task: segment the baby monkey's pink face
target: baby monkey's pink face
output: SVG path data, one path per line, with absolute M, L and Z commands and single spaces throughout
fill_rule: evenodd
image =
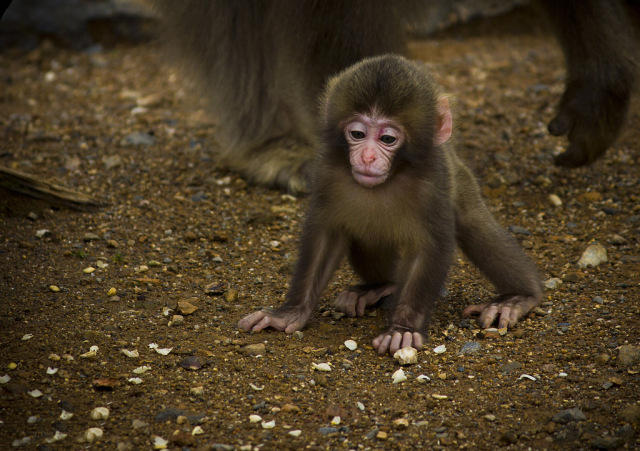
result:
M 357 183 L 369 189 L 386 181 L 390 173 L 391 164 L 396 153 L 405 140 L 405 134 L 401 126 L 393 120 L 375 115 L 363 114 L 358 114 L 344 126 L 344 132 L 349 148 L 349 156 L 352 174 Z

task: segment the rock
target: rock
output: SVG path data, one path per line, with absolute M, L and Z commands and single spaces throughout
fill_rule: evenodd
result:
M 100 239 L 99 235 L 96 234 L 91 232 L 88 232 L 83 235 L 83 241 L 87 242 L 96 241 Z
M 188 315 L 193 314 L 197 309 L 198 311 L 198 307 L 194 305 L 190 302 L 187 300 L 181 300 L 177 302 L 177 311 L 178 311 L 183 315 Z
M 417 358 L 417 350 L 410 346 L 397 350 L 392 357 L 401 365 L 411 365 L 417 363 L 418 359 Z
M 544 281 L 544 288 L 552 290 L 557 288 L 562 284 L 562 280 L 558 278 L 551 278 Z
M 392 374 L 392 380 L 393 384 L 397 384 L 403 382 L 407 380 L 406 374 L 404 372 L 402 368 L 400 368 Z
M 618 354 L 618 361 L 620 365 L 625 366 L 631 366 L 640 361 L 640 346 L 628 345 L 624 345 L 620 347 Z
M 619 412 L 618 416 L 623 420 L 632 424 L 640 424 L 640 404 L 631 404 L 626 407 Z
M 143 421 L 138 419 L 134 419 L 132 422 L 132 428 L 135 430 L 137 430 L 145 428 L 149 426 L 149 424 Z
M 103 430 L 100 428 L 94 427 L 86 430 L 84 436 L 85 440 L 90 443 L 99 440 L 103 437 Z
M 548 197 L 548 198 L 552 205 L 556 206 L 554 207 L 558 207 L 562 206 L 562 201 L 559 196 L 558 196 L 555 194 L 550 194 Z
M 405 418 L 398 418 L 394 420 L 393 421 L 393 426 L 397 429 L 402 430 L 408 428 L 409 425 L 409 421 Z
M 116 154 L 114 155 L 108 156 L 104 156 L 102 157 L 102 161 L 104 165 L 106 170 L 110 170 L 121 165 L 122 164 L 122 160 L 120 156 Z
M 604 302 L 603 298 L 599 296 L 596 296 L 592 298 L 592 301 L 603 306 Z
M 605 247 L 598 243 L 595 243 L 588 246 L 585 250 L 577 263 L 580 268 L 595 267 L 600 264 L 608 261 L 607 252 Z
M 328 435 L 333 434 L 338 432 L 338 428 L 334 427 L 320 427 L 318 430 L 318 432 L 322 435 Z
M 376 438 L 380 440 L 385 440 L 389 437 L 388 436 L 387 432 L 383 431 L 378 431 L 376 435 Z
M 155 138 L 151 135 L 147 133 L 139 132 L 133 132 L 128 135 L 120 141 L 120 146 L 138 146 L 142 145 L 145 146 L 149 146 L 155 144 Z
M 198 370 L 202 368 L 203 364 L 198 356 L 187 356 L 181 360 L 180 365 L 183 368 L 189 370 Z
M 519 226 L 513 225 L 514 226 L 509 226 L 509 230 L 514 234 L 517 235 L 530 236 L 531 232 L 527 229 Z
M 106 420 L 109 416 L 110 412 L 108 408 L 104 407 L 95 407 L 91 412 L 90 417 L 94 420 Z
M 586 416 L 584 414 L 579 408 L 575 407 L 576 408 L 567 409 L 560 412 L 553 416 L 552 421 L 556 423 L 566 424 L 572 421 L 582 421 L 586 420 Z
M 257 343 L 255 344 L 249 344 L 241 348 L 241 352 L 247 355 L 254 356 L 261 355 L 265 355 L 266 351 L 266 347 L 264 343 Z
M 446 346 L 444 345 L 439 345 L 433 349 L 433 352 L 436 354 L 441 354 L 445 352 L 446 350 Z
M 481 344 L 477 342 L 473 341 L 469 342 L 467 342 L 462 346 L 460 350 L 460 354 L 474 354 L 479 352 L 481 348 Z
M 168 323 L 169 326 L 177 326 L 183 324 L 185 320 L 183 315 L 173 315 L 171 319 Z
M 349 350 L 352 351 L 356 350 L 358 345 L 357 345 L 356 341 L 349 339 L 344 342 L 344 346 Z

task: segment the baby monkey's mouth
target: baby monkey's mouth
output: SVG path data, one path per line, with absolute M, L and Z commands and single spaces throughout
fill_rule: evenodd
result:
M 378 173 L 371 171 L 362 172 L 360 171 L 352 170 L 352 174 L 357 183 L 363 186 L 368 187 L 372 187 L 380 184 L 384 182 L 387 178 L 387 173 Z

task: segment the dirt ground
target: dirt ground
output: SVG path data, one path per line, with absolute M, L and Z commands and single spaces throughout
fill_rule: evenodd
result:
M 251 185 L 216 163 L 216 128 L 198 101 L 181 88 L 181 79 L 164 64 L 155 45 L 76 52 L 45 43 L 33 51 L 7 50 L 0 54 L 0 164 L 57 182 L 106 202 L 105 207 L 85 212 L 51 208 L 42 203 L 0 193 L 0 448 L 36 449 L 148 449 L 165 445 L 173 449 L 352 449 L 362 448 L 577 449 L 640 448 L 640 151 L 640 110 L 636 100 L 622 138 L 592 167 L 568 171 L 553 167 L 552 156 L 563 148 L 565 140 L 549 136 L 545 128 L 563 88 L 563 56 L 552 39 L 512 19 L 465 27 L 412 43 L 413 56 L 428 61 L 444 87 L 457 98 L 455 120 L 459 152 L 479 176 L 490 208 L 536 261 L 545 280 L 555 278 L 540 309 L 505 335 L 481 332 L 475 322 L 460 317 L 465 305 L 492 297 L 492 287 L 460 256 L 450 273 L 448 290 L 433 317 L 428 344 L 415 365 L 404 367 L 407 380 L 393 385 L 391 376 L 400 366 L 389 356 L 378 357 L 369 344 L 385 323 L 379 312 L 361 319 L 343 318 L 328 302 L 355 278 L 345 265 L 333 280 L 319 310 L 303 333 L 288 336 L 280 332 L 244 333 L 236 330 L 237 319 L 262 306 L 277 306 L 285 295 L 307 201 Z M 583 270 L 576 264 L 582 253 L 596 241 L 608 252 L 608 261 Z M 313 364 L 330 363 L 329 373 L 312 369 Z M 354 339 L 359 347 L 352 352 L 342 343 Z M 556 206 L 548 197 L 554 193 L 563 204 Z M 445 344 L 443 354 L 432 350 Z

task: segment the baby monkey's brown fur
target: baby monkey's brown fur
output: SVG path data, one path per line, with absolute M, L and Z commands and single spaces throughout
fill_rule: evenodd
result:
M 479 314 L 481 326 L 488 327 L 497 319 L 500 327 L 512 326 L 540 302 L 543 293 L 535 265 L 523 252 L 516 241 L 499 226 L 483 202 L 477 182 L 468 168 L 460 161 L 448 139 L 451 132 L 451 118 L 448 103 L 431 77 L 422 67 L 402 57 L 388 55 L 366 59 L 330 79 L 323 101 L 324 146 L 315 166 L 309 211 L 303 232 L 299 259 L 286 302 L 275 310 L 259 310 L 239 321 L 239 328 L 257 331 L 270 327 L 290 333 L 304 327 L 335 269 L 346 254 L 363 283 L 340 294 L 334 303 L 338 309 L 352 316 L 360 316 L 384 297 L 391 297 L 390 327 L 373 340 L 373 345 L 379 353 L 393 352 L 404 346 L 421 347 L 424 342 L 423 333 L 431 311 L 444 285 L 457 243 L 467 256 L 494 284 L 499 294 L 493 302 L 467 307 L 465 314 Z M 367 186 L 356 179 L 357 171 L 369 173 L 369 162 L 391 154 L 383 176 L 365 178 Z M 360 144 L 370 132 L 368 125 L 376 132 L 371 145 Z M 388 153 L 382 138 L 398 146 Z

